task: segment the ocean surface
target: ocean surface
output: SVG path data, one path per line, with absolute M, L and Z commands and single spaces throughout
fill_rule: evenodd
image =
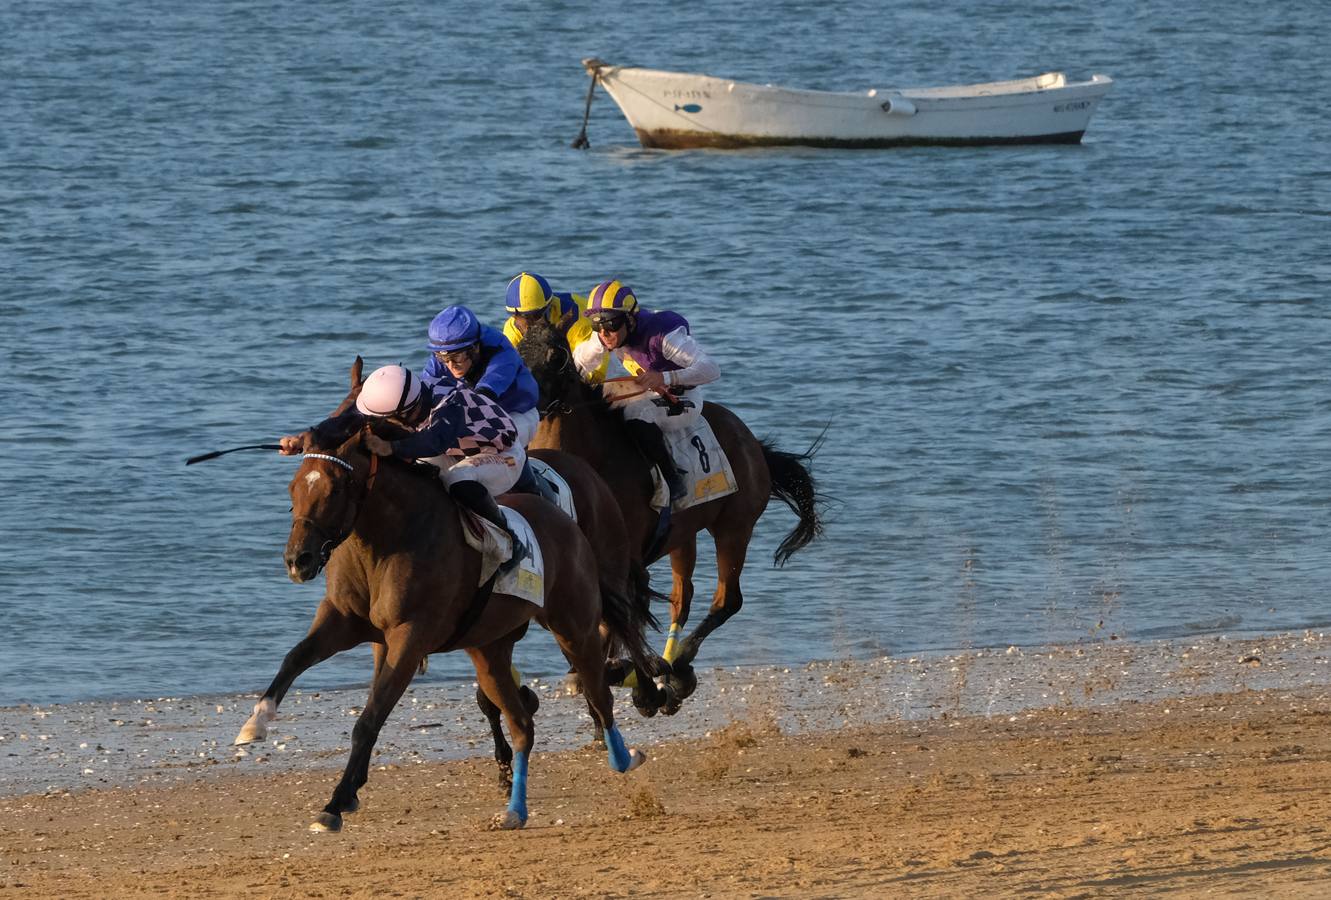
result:
M 795 520 L 775 503 L 761 522 L 748 559 L 743 612 L 706 642 L 698 665 L 782 664 L 938 650 L 1325 629 L 1331 622 L 1326 585 L 1331 566 L 1331 308 L 1331 83 L 1324 77 L 1331 16 L 1323 2 L 981 3 L 820 4 L 742 0 L 677 7 L 436 3 L 8 2 L 0 6 L 0 592 L 0 705 L 261 691 L 308 624 L 323 584 L 292 585 L 282 567 L 293 459 L 242 452 L 186 469 L 188 455 L 268 441 L 317 421 L 342 398 L 352 358 L 422 365 L 425 324 L 442 306 L 464 302 L 498 325 L 506 280 L 526 268 L 580 293 L 608 276 L 626 279 L 646 305 L 683 312 L 724 372 L 710 393 L 783 449 L 802 451 L 827 430 L 813 469 L 826 498 L 826 537 L 776 570 L 770 556 Z M 793 148 L 737 152 L 645 151 L 605 94 L 592 104 L 589 151 L 573 151 L 588 82 L 578 60 L 587 57 L 805 87 L 851 90 L 992 80 L 1059 69 L 1078 80 L 1100 71 L 1116 80 L 1080 146 L 832 151 Z M 296 684 L 305 690 L 366 683 L 371 655 L 364 647 L 316 667 Z M 517 652 L 524 672 L 548 677 L 564 670 L 550 636 L 534 631 Z M 464 654 L 433 658 L 429 680 L 470 678 Z M 703 551 L 694 622 L 707 606 L 715 570 Z

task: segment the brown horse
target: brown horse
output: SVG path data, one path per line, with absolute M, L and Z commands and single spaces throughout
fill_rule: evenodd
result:
M 539 384 L 542 401 L 542 420 L 531 447 L 563 450 L 587 459 L 613 490 L 632 538 L 646 565 L 669 554 L 673 572 L 671 628 L 664 655 L 673 668 L 667 682 L 672 691 L 665 711 L 672 714 L 697 685 L 691 667 L 705 638 L 737 612 L 742 604 L 740 579 L 753 529 L 773 496 L 783 501 L 799 517 L 796 525 L 776 549 L 774 560 L 778 566 L 821 534 L 817 491 L 807 466 L 819 442 L 802 455 L 780 451 L 757 439 L 736 415 L 716 403 L 705 403 L 702 412 L 731 463 L 738 483 L 737 492 L 662 518 L 649 505 L 653 492 L 651 468 L 631 440 L 620 415 L 605 404 L 600 389 L 584 383 L 573 364 L 566 343 L 548 323 L 539 322 L 529 328 L 518 350 Z M 694 590 L 692 580 L 697 554 L 696 535 L 704 529 L 713 535 L 719 580 L 707 615 L 688 637 L 675 644 L 689 614 Z
M 547 463 L 566 481 L 572 496 L 578 525 L 595 551 L 601 582 L 630 597 L 635 606 L 648 608 L 652 600 L 662 596 L 651 590 L 648 574 L 628 533 L 618 504 L 608 485 L 584 459 L 561 451 L 535 450 L 530 455 Z M 503 735 L 500 710 L 478 685 L 475 700 L 488 721 L 493 739 L 495 760 L 499 766 L 501 783 L 511 789 L 513 752 Z M 664 661 L 654 657 L 652 670 L 637 674 L 631 698 L 642 715 L 652 716 L 669 701 L 669 690 L 658 690 L 651 677 L 668 669 Z M 329 417 L 335 421 L 351 409 L 363 385 L 363 360 L 358 356 L 350 369 L 350 392 Z M 540 706 L 539 696 L 526 685 L 518 685 L 527 712 L 534 715 Z M 618 651 L 613 633 L 603 623 L 601 631 L 610 652 Z M 623 664 L 616 664 L 614 684 L 623 678 Z M 597 742 L 604 742 L 604 737 L 593 713 Z M 656 627 L 654 616 L 647 621 L 651 627 Z
M 511 596 L 478 589 L 481 556 L 465 542 L 457 509 L 431 469 L 423 474 L 391 458 L 381 462 L 362 448 L 360 432 L 337 445 L 320 444 L 314 431 L 306 438 L 305 456 L 290 485 L 293 522 L 284 557 L 292 580 L 306 582 L 326 568 L 326 591 L 307 636 L 293 648 L 237 738 L 237 744 L 262 739 L 284 695 L 299 674 L 327 657 L 365 642 L 375 643 L 374 674 L 368 700 L 354 727 L 349 761 L 329 803 L 310 828 L 321 831 L 339 831 L 343 813 L 356 811 L 377 735 L 427 654 L 461 648 L 469 653 L 486 696 L 502 710 L 516 753 L 509 809 L 496 820 L 502 828 L 520 828 L 526 821 L 527 764 L 534 737 L 533 721 L 510 674 L 513 645 L 533 619 L 552 632 L 569 663 L 582 674 L 588 702 L 606 735 L 611 767 L 622 773 L 644 759 L 626 747 L 614 723 L 612 698 L 604 677 L 605 646 L 599 628 L 602 619 L 637 662 L 651 666 L 642 631 L 651 614 L 609 585 L 600 584 L 594 551 L 576 525 L 553 505 L 530 495 L 508 495 L 503 502 L 526 517 L 544 551 L 544 604 L 539 606 Z

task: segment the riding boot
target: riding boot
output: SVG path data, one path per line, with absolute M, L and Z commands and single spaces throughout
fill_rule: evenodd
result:
M 626 420 L 626 426 L 633 441 L 645 458 L 659 469 L 669 488 L 671 503 L 676 502 L 687 495 L 687 486 L 683 477 L 683 471 L 677 468 L 666 443 L 661 429 L 653 423 L 639 420 Z
M 530 459 L 526 459 L 519 477 L 512 490 L 513 492 L 534 494 L 557 506 L 559 505 L 559 498 L 547 479 L 537 474 L 530 464 Z
M 498 527 L 511 538 L 512 554 L 510 559 L 499 566 L 498 574 L 502 576 L 512 571 L 528 553 L 527 548 L 509 527 L 496 502 L 484 485 L 474 481 L 461 481 L 453 484 L 449 489 L 450 496 L 457 502 Z

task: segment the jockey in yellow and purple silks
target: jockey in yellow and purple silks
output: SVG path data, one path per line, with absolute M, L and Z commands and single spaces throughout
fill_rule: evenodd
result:
M 584 377 L 591 377 L 611 353 L 620 359 L 642 393 L 611 403 L 621 410 L 632 437 L 646 458 L 658 467 L 669 486 L 672 500 L 678 500 L 686 493 L 682 477 L 673 463 L 661 431 L 685 429 L 697 421 L 703 402 L 700 386 L 719 379 L 719 368 L 691 334 L 689 324 L 681 315 L 668 310 L 652 311 L 640 309 L 632 289 L 616 280 L 598 284 L 589 295 L 587 312 L 594 334 L 574 348 L 574 360 Z M 678 403 L 665 396 L 668 392 Z
M 687 320 L 670 310 L 650 311 L 641 309 L 631 288 L 614 279 L 597 285 L 589 295 L 587 312 L 594 334 L 574 348 L 574 360 L 584 377 L 589 377 L 614 354 L 632 375 L 639 392 L 611 404 L 622 411 L 629 435 L 647 460 L 657 467 L 669 486 L 672 502 L 683 497 L 687 489 L 661 431 L 687 428 L 698 420 L 703 403 L 701 386 L 719 379 L 720 369 L 692 335 Z M 680 622 L 672 622 L 663 656 L 672 661 L 681 628 Z

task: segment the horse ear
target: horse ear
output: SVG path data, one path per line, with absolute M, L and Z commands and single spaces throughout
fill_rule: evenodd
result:
M 350 385 L 353 390 L 361 386 L 363 380 L 362 376 L 363 370 L 363 360 L 361 356 L 357 355 L 350 371 Z

